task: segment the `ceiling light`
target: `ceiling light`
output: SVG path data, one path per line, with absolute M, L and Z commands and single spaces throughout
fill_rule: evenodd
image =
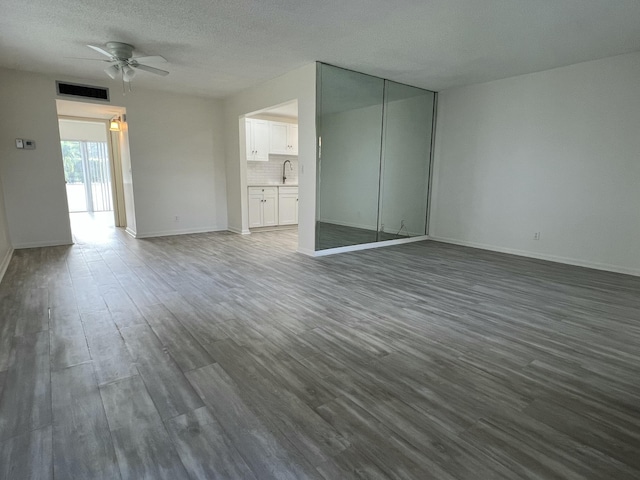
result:
M 134 69 L 128 65 L 126 65 L 122 67 L 123 75 L 123 79 L 125 82 L 129 82 L 132 80 L 136 73 L 135 69 Z

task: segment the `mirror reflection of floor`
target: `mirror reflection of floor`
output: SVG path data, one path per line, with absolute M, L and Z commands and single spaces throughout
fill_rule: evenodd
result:
M 70 214 L 71 229 L 74 243 L 79 244 L 85 244 L 108 243 L 113 241 L 114 233 L 114 211 L 106 211 L 104 212 L 75 212 Z
M 316 250 L 322 250 L 332 248 L 376 242 L 404 238 L 409 236 L 402 233 L 398 234 L 386 232 L 377 232 L 373 230 L 351 227 L 322 222 L 318 222 L 316 227 L 317 229 L 317 245 Z

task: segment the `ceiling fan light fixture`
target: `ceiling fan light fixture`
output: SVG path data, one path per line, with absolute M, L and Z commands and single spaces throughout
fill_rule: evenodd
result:
M 135 69 L 128 65 L 126 65 L 122 68 L 123 76 L 123 80 L 126 82 L 130 82 L 134 77 L 136 73 Z
M 114 64 L 104 70 L 110 78 L 115 79 L 118 77 L 119 73 L 119 69 L 118 65 Z

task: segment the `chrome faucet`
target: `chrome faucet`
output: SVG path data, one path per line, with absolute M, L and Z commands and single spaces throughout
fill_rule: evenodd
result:
M 286 183 L 286 179 L 285 168 L 287 163 L 289 163 L 290 169 L 291 170 L 293 170 L 293 168 L 290 160 L 285 160 L 285 161 L 283 164 L 283 174 L 282 179 L 283 179 L 282 183 L 284 184 Z

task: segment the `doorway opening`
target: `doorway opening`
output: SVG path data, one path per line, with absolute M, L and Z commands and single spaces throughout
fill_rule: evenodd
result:
M 254 233 L 278 230 L 286 230 L 280 238 L 288 238 L 292 250 L 297 248 L 298 209 L 298 101 L 294 100 L 289 102 L 246 114 L 241 120 L 244 130 L 240 128 L 241 136 L 240 143 L 245 175 L 246 188 L 243 193 L 246 197 L 245 225 L 249 228 L 242 233 Z
M 75 241 L 109 237 L 115 225 L 113 193 L 113 165 L 110 154 L 108 122 L 102 119 L 76 118 L 61 117 L 59 121 L 60 137 L 71 230 Z

